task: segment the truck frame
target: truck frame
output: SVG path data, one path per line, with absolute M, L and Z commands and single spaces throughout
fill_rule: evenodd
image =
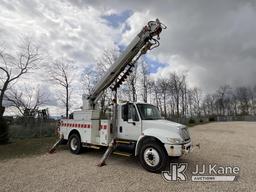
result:
M 98 149 L 103 147 L 107 148 L 106 152 L 98 164 L 100 166 L 104 165 L 107 158 L 112 152 L 121 155 L 129 156 L 132 155 L 137 156 L 142 166 L 147 170 L 151 172 L 159 172 L 165 169 L 168 162 L 169 157 L 179 157 L 191 151 L 192 145 L 190 135 L 186 126 L 180 124 L 165 120 L 161 116 L 157 108 L 151 104 L 134 102 L 117 102 L 117 90 L 131 72 L 137 60 L 148 51 L 159 46 L 159 36 L 162 30 L 166 28 L 157 18 L 155 21 L 149 21 L 148 23 L 131 42 L 126 49 L 109 69 L 96 85 L 90 95 L 82 95 L 83 104 L 82 109 L 73 113 L 73 119 L 62 119 L 58 129 L 60 137 L 60 141 L 67 141 L 70 151 L 74 154 L 80 154 L 82 147 L 93 148 Z M 103 116 L 98 106 L 98 101 L 106 88 L 110 88 L 114 94 L 112 106 Z

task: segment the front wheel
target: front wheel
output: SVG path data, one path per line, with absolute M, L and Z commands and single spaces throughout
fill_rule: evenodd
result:
M 68 143 L 69 149 L 71 152 L 71 153 L 75 154 L 79 154 L 81 151 L 81 140 L 78 134 L 72 134 L 69 138 Z
M 157 142 L 150 142 L 152 143 L 147 143 L 142 146 L 139 155 L 139 159 L 142 166 L 148 171 L 157 173 L 162 171 L 166 168 L 168 160 L 168 157 L 165 150 L 162 145 Z

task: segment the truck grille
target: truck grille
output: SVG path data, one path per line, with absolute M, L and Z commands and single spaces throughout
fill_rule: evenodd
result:
M 190 135 L 188 130 L 185 126 L 185 128 L 180 129 L 180 133 L 181 137 L 184 141 L 190 140 Z

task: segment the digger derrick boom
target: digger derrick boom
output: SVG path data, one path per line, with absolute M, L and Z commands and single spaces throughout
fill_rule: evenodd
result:
M 104 90 L 112 85 L 112 90 L 118 88 L 131 72 L 135 62 L 138 60 L 141 55 L 146 53 L 147 51 L 159 46 L 159 42 L 153 37 L 157 36 L 159 40 L 159 35 L 165 26 L 157 19 L 154 21 L 150 21 L 132 41 L 126 49 L 109 69 L 96 85 L 92 92 L 88 97 L 90 108 L 94 108 L 95 104 L 100 97 Z

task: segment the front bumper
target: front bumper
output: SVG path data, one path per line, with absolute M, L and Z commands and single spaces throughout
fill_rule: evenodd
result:
M 168 156 L 177 156 L 175 157 L 181 156 L 185 154 L 187 154 L 191 152 L 192 150 L 192 143 L 190 140 L 190 142 L 183 144 L 174 144 L 176 145 L 168 144 L 164 144 L 164 146 L 168 154 Z

